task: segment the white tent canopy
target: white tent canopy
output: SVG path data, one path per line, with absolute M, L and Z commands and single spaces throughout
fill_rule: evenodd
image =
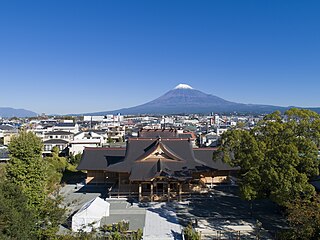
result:
M 103 217 L 105 217 L 109 216 L 110 203 L 106 201 L 105 201 L 99 197 L 96 197 L 96 198 L 84 204 L 80 209 L 72 218 L 72 231 L 73 231 L 77 232 L 81 230 L 87 232 L 93 231 L 92 230 L 92 228 L 96 228 L 100 227 L 100 222 Z

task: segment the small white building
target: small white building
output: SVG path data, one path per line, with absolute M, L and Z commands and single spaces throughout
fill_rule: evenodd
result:
M 8 147 L 4 146 L 1 146 L 0 144 L 0 162 L 8 162 L 10 158 L 9 157 L 9 152 Z
M 85 147 L 100 147 L 106 143 L 107 138 L 104 136 L 92 131 L 88 132 L 81 132 L 75 135 L 74 134 L 74 139 L 70 142 L 69 147 L 69 153 L 75 155 L 79 153 L 81 153 L 82 154 Z
M 126 130 L 125 126 L 118 125 L 114 125 L 112 126 L 108 126 L 107 129 L 108 138 L 110 138 L 115 141 L 120 141 L 120 142 L 124 139 L 125 133 L 125 128 Z
M 96 197 L 96 198 L 84 204 L 80 209 L 72 218 L 72 231 L 77 232 L 81 230 L 85 232 L 91 232 L 93 228 L 99 228 L 100 226 L 101 219 L 104 217 L 108 217 L 109 216 L 110 208 L 110 203 L 104 200 L 99 197 Z
M 46 133 L 45 132 L 43 141 L 44 145 L 44 149 L 43 154 L 50 154 L 52 150 L 52 148 L 56 146 L 58 147 L 60 152 L 61 152 L 67 148 L 70 141 L 72 141 L 74 135 L 72 132 L 60 131 L 54 131 L 50 132 Z
M 78 124 L 73 122 L 72 120 L 68 121 L 69 120 L 64 120 L 64 122 L 58 123 L 57 124 L 53 126 L 53 131 L 63 131 L 70 132 L 75 134 L 79 132 L 79 126 Z
M 217 136 L 221 136 L 224 132 L 228 131 L 229 128 L 227 127 L 229 126 L 223 125 L 216 128 L 216 130 Z

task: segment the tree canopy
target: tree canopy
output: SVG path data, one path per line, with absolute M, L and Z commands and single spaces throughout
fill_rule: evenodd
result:
M 0 181 L 0 239 L 35 239 L 35 236 L 33 230 L 35 223 L 35 217 L 32 211 L 28 207 L 27 202 L 28 200 L 26 196 L 22 193 L 20 188 L 16 185 L 12 183 L 5 181 Z
M 309 110 L 295 109 L 290 109 L 282 116 L 280 112 L 275 112 L 266 116 L 254 128 L 249 131 L 237 129 L 225 132 L 222 138 L 222 144 L 220 149 L 223 154 L 224 160 L 234 166 L 241 166 L 239 177 L 240 181 L 240 190 L 244 199 L 251 200 L 261 198 L 268 198 L 284 206 L 290 199 L 301 198 L 311 199 L 315 192 L 314 187 L 308 182 L 311 177 L 319 174 L 319 161 L 317 157 L 319 144 L 320 130 L 320 118 L 318 114 Z
M 43 146 L 41 141 L 34 133 L 22 131 L 19 135 L 13 137 L 9 145 L 10 160 L 6 168 L 6 177 L 8 181 L 13 183 L 21 188 L 22 192 L 26 195 L 28 200 L 28 204 L 30 208 L 36 208 L 41 207 L 44 203 L 46 196 L 46 192 L 44 191 L 46 184 L 46 167 L 42 159 L 42 155 Z
M 41 141 L 34 133 L 22 131 L 17 136 L 13 137 L 9 146 L 10 159 L 5 171 L 5 182 L 14 189 L 19 189 L 16 193 L 18 196 L 16 201 L 22 202 L 24 198 L 25 204 L 21 204 L 20 207 L 15 210 L 13 205 L 8 205 L 8 208 L 4 210 L 8 217 L 2 220 L 9 239 L 32 239 L 33 235 L 37 239 L 54 239 L 65 210 L 59 207 L 61 200 L 60 198 L 51 194 L 54 184 L 54 179 L 60 182 L 60 178 L 55 178 L 55 174 L 61 174 L 63 162 L 61 164 L 62 159 L 55 155 L 46 162 L 42 157 L 42 152 L 43 146 Z M 25 221 L 29 226 L 25 228 L 30 230 L 30 236 L 25 238 L 15 238 L 15 232 L 10 233 L 6 229 L 11 229 L 12 223 L 16 223 L 19 221 Z M 4 188 L 0 193 L 4 196 L 14 196 L 12 190 Z M 24 215 L 29 214 L 29 218 Z M 1 212 L 1 204 L 0 209 Z
M 286 231 L 282 234 L 281 239 L 306 240 L 316 240 L 320 239 L 320 196 L 315 196 L 312 201 L 308 201 L 300 199 L 297 199 L 293 202 L 287 205 L 287 214 L 288 214 L 287 218 L 289 225 L 292 229 L 290 231 Z

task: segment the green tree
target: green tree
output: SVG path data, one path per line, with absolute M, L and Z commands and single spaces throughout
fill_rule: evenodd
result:
M 0 239 L 35 239 L 36 237 L 33 230 L 36 222 L 35 217 L 32 211 L 28 207 L 27 203 L 28 199 L 21 191 L 20 187 L 12 183 L 5 181 L 1 181 L 0 184 Z
M 70 164 L 74 166 L 78 166 L 79 162 L 80 163 L 82 156 L 82 155 L 83 154 L 79 153 L 74 155 L 72 154 L 70 155 L 68 160 Z
M 41 140 L 33 133 L 29 132 L 22 131 L 19 135 L 13 137 L 9 145 L 10 160 L 6 168 L 6 176 L 8 181 L 20 187 L 22 192 L 25 194 L 28 200 L 28 206 L 31 208 L 37 209 L 42 207 L 44 203 L 47 194 L 44 190 L 46 186 L 46 168 L 41 156 L 43 147 Z
M 23 131 L 19 135 L 13 138 L 9 146 L 10 160 L 6 168 L 6 178 L 9 183 L 21 189 L 20 193 L 26 196 L 27 211 L 30 211 L 35 218 L 34 224 L 31 224 L 33 231 L 37 239 L 54 239 L 63 215 L 64 209 L 58 208 L 61 202 L 60 198 L 49 194 L 48 187 L 48 180 L 49 170 L 56 171 L 59 167 L 55 166 L 50 168 L 50 164 L 42 159 L 42 150 L 43 148 L 41 140 L 32 133 Z
M 63 219 L 65 212 L 66 208 L 61 208 L 60 205 L 62 204 L 62 200 L 63 200 L 61 196 L 58 196 L 54 197 L 48 197 L 44 205 L 40 211 L 40 215 L 38 219 L 39 219 L 37 225 L 41 227 L 37 227 L 37 234 L 38 238 L 43 239 L 55 239 L 57 238 L 56 234 L 59 229 L 60 224 L 62 224 L 64 219 Z
M 281 205 L 285 206 L 288 201 L 302 197 L 308 199 L 314 195 L 314 187 L 308 182 L 311 177 L 319 174 L 319 162 L 317 158 L 317 147 L 320 131 L 320 119 L 318 114 L 308 110 L 294 109 L 290 109 L 285 114 L 283 119 L 279 111 L 266 116 L 254 129 L 249 131 L 239 130 L 232 130 L 225 133 L 222 138 L 222 144 L 220 149 L 223 154 L 224 160 L 234 166 L 240 166 L 241 168 L 239 175 L 240 181 L 240 188 L 243 198 L 250 200 L 261 198 L 269 198 Z
M 64 172 L 67 165 L 67 161 L 65 157 L 59 157 L 59 148 L 55 147 L 52 150 L 52 156 L 43 158 L 46 165 L 47 185 L 47 189 L 50 193 L 54 191 L 59 185 L 61 181 Z
M 319 195 L 315 197 L 310 201 L 300 199 L 296 199 L 296 200 L 287 204 L 287 218 L 289 225 L 291 228 L 287 231 L 281 234 L 281 239 L 286 239 L 286 240 L 290 239 L 295 240 L 316 240 L 320 239 L 320 199 Z
M 183 233 L 186 240 L 200 240 L 201 238 L 200 234 L 193 228 L 191 223 L 189 223 L 188 226 L 183 229 Z

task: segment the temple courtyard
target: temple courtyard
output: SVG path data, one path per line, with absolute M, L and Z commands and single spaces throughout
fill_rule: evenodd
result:
M 71 216 L 85 203 L 98 196 L 105 198 L 110 203 L 110 216 L 102 219 L 101 225 L 115 223 L 125 219 L 129 221 L 130 230 L 142 229 L 144 233 L 144 239 L 181 239 L 181 230 L 190 223 L 201 233 L 201 239 L 256 239 L 257 234 L 262 239 L 275 239 L 277 232 L 286 226 L 280 210 L 276 205 L 269 201 L 253 201 L 252 203 L 243 200 L 238 197 L 238 188 L 235 186 L 215 186 L 208 194 L 191 195 L 181 201 L 138 203 L 140 202 L 122 198 L 106 198 L 108 196 L 106 188 L 102 186 L 85 186 L 81 185 L 67 184 L 60 190 L 60 194 L 64 197 L 64 205 L 67 207 L 69 216 Z M 60 233 L 69 231 L 70 217 L 65 225 L 61 227 Z

